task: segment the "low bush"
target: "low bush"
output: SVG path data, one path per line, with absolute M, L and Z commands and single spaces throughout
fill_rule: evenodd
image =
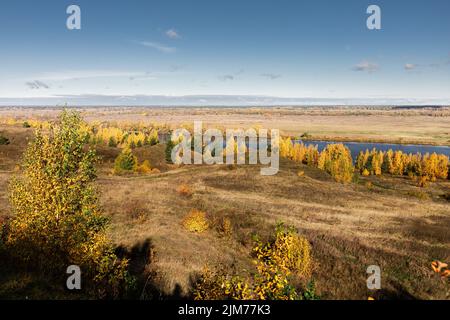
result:
M 429 182 L 429 180 L 430 180 L 428 176 L 422 176 L 417 179 L 417 186 L 421 188 L 424 188 L 428 186 Z
M 10 143 L 9 139 L 0 134 L 0 145 L 8 145 Z
M 187 197 L 191 197 L 193 194 L 194 193 L 192 189 L 186 184 L 181 184 L 177 189 L 177 193 L 182 196 Z
M 282 225 L 278 225 L 273 239 L 265 243 L 256 239 L 256 244 L 252 251 L 255 255 L 256 272 L 246 277 L 237 275 L 236 271 L 228 272 L 223 267 L 214 272 L 206 268 L 198 281 L 195 285 L 193 295 L 196 300 L 220 300 L 224 299 L 243 300 L 286 300 L 309 299 L 319 299 L 315 292 L 314 283 L 310 281 L 304 289 L 299 291 L 291 284 L 294 276 L 305 280 L 310 277 L 312 264 L 311 259 L 310 246 L 307 240 L 298 235 L 294 228 L 286 228 Z
M 450 192 L 445 194 L 442 196 L 445 200 L 446 200 L 450 202 Z
M 138 161 L 136 156 L 134 156 L 130 148 L 126 147 L 122 151 L 119 155 L 115 160 L 113 172 L 115 173 L 113 174 L 118 174 L 131 173 L 137 170 L 138 165 Z
M 230 219 L 226 217 L 220 219 L 218 228 L 219 234 L 225 237 L 231 237 L 233 234 L 233 225 Z
M 109 147 L 117 147 L 118 144 L 115 138 L 111 136 L 109 139 L 108 144 Z
M 149 161 L 148 160 L 144 160 L 141 165 L 138 166 L 136 170 L 136 172 L 143 174 L 145 174 L 152 173 L 152 169 Z
M 312 264 L 311 259 L 311 248 L 309 243 L 305 238 L 300 236 L 293 227 L 286 227 L 280 224 L 276 228 L 274 240 L 264 243 L 256 239 L 256 246 L 252 249 L 259 261 L 264 261 L 264 263 L 277 268 L 285 274 L 294 274 L 304 279 L 309 278 L 311 271 Z
M 184 228 L 190 232 L 197 233 L 201 233 L 205 231 L 209 228 L 209 223 L 205 212 L 199 210 L 193 209 L 188 214 L 183 220 L 182 224 L 183 224 Z

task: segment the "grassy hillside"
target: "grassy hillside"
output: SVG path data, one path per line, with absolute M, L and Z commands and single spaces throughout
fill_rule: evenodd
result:
M 164 145 L 138 147 L 133 151 L 140 161 L 149 160 L 152 166 L 160 170 L 159 174 L 118 176 L 111 175 L 114 160 L 121 149 L 101 146 L 97 150 L 101 158 L 97 183 L 101 194 L 101 204 L 105 212 L 112 220 L 112 227 L 109 232 L 119 252 L 126 252 L 131 258 L 131 269 L 139 278 L 143 297 L 168 296 L 184 296 L 190 293 L 192 282 L 204 266 L 235 265 L 237 270 L 252 269 L 252 259 L 248 256 L 253 244 L 251 236 L 256 233 L 267 238 L 279 221 L 295 226 L 311 243 L 314 262 L 313 275 L 318 293 L 322 298 L 337 299 L 365 299 L 369 296 L 380 298 L 449 298 L 448 286 L 431 272 L 430 265 L 432 260 L 450 261 L 450 235 L 448 228 L 450 221 L 450 204 L 445 196 L 450 193 L 450 181 L 439 181 L 426 188 L 419 188 L 407 177 L 380 176 L 360 177 L 358 182 L 345 185 L 337 183 L 323 171 L 282 159 L 279 173 L 274 176 L 260 176 L 258 166 L 181 166 L 167 165 L 164 160 Z M 0 146 L 0 218 L 5 219 L 9 214 L 6 191 L 7 184 L 33 131 L 25 128 L 7 127 L 0 131 L 11 140 L 11 144 Z M 33 291 L 39 280 L 27 278 L 27 274 L 17 275 L 10 269 L 3 277 L 0 294 L 4 297 L 16 292 L 41 299 L 44 292 Z M 205 211 L 211 228 L 201 234 L 190 233 L 182 225 L 183 218 L 193 209 Z M 382 289 L 375 294 L 366 288 L 366 267 L 373 264 L 382 268 Z M 224 218 L 231 220 L 231 231 L 227 237 L 220 231 Z M 305 171 L 300 177 L 298 171 Z

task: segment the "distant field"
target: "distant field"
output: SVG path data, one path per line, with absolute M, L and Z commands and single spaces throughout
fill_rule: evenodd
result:
M 410 109 L 385 107 L 350 107 L 328 108 L 311 107 L 307 108 L 298 107 L 246 108 L 143 108 L 139 107 L 131 108 L 110 107 L 112 108 L 85 108 L 81 109 L 84 116 L 88 121 L 148 122 L 168 124 L 174 128 L 182 124 L 192 125 L 194 120 L 202 120 L 205 127 L 234 128 L 256 126 L 279 129 L 285 135 L 299 136 L 306 133 L 310 138 L 315 139 L 346 141 L 392 142 L 443 145 L 450 145 L 450 107 L 430 108 L 414 108 Z M 0 120 L 13 117 L 19 119 L 33 117 L 43 119 L 54 118 L 60 109 L 25 108 L 0 108 Z
M 101 202 L 106 215 L 113 219 L 110 234 L 116 245 L 128 248 L 152 248 L 153 255 L 150 265 L 137 263 L 132 266 L 136 272 L 152 275 L 152 285 L 162 296 L 185 295 L 190 289 L 192 277 L 200 272 L 205 265 L 234 264 L 239 268 L 252 268 L 252 261 L 248 254 L 252 246 L 251 235 L 257 233 L 264 237 L 268 236 L 279 221 L 294 225 L 311 243 L 315 263 L 313 273 L 318 292 L 325 299 L 364 299 L 375 294 L 366 288 L 366 266 L 373 264 L 379 265 L 383 273 L 383 290 L 376 292 L 376 298 L 449 299 L 448 286 L 431 272 L 430 265 L 432 260 L 450 261 L 449 202 L 444 196 L 450 194 L 450 180 L 441 180 L 425 188 L 419 188 L 407 177 L 380 176 L 360 177 L 359 182 L 346 185 L 337 183 L 323 171 L 283 159 L 278 175 L 266 177 L 260 175 L 258 166 L 181 166 L 167 165 L 164 160 L 164 145 L 137 147 L 134 152 L 140 161 L 147 160 L 162 173 L 149 175 L 117 176 L 110 175 L 114 160 L 121 149 L 104 146 L 98 147 L 98 153 L 102 156 L 97 183 L 101 192 Z M 448 131 L 449 116 L 438 117 L 422 115 L 393 116 L 377 115 L 360 117 L 351 115 L 296 115 L 281 117 L 286 125 L 294 122 L 291 118 L 316 121 L 324 127 L 333 125 L 331 119 L 342 121 L 356 117 L 359 122 L 348 123 L 346 128 L 356 130 L 357 124 L 370 123 L 375 127 L 371 119 L 391 119 L 385 125 L 395 132 L 418 131 L 417 126 L 408 129 L 406 123 L 415 123 L 428 130 L 438 130 L 430 124 L 434 121 L 441 123 L 440 132 Z M 28 139 L 32 138 L 33 128 L 0 126 L 0 132 L 12 139 L 9 145 L 0 147 L 0 216 L 8 216 L 7 182 L 13 174 Z M 182 226 L 183 217 L 193 208 L 205 211 L 212 224 L 209 230 L 200 235 L 189 233 Z M 103 114 L 88 115 L 90 119 L 138 119 L 138 113 L 117 114 L 111 110 Z M 233 230 L 231 238 L 224 238 L 217 232 L 218 222 L 223 216 L 231 219 Z M 195 119 L 174 109 L 171 116 L 161 113 L 159 120 L 187 121 Z M 192 196 L 183 196 L 176 191 L 180 184 L 185 184 L 192 190 Z M 268 116 L 255 114 L 246 117 L 250 123 Z M 396 131 L 395 118 L 405 127 Z M 299 170 L 304 170 L 304 177 L 296 175 Z M 239 116 L 235 114 L 231 117 L 238 123 Z M 334 130 L 339 132 L 344 129 L 337 126 Z M 427 120 L 417 123 L 417 117 Z M 204 114 L 211 118 L 219 116 Z M 141 118 L 153 120 L 151 116 Z

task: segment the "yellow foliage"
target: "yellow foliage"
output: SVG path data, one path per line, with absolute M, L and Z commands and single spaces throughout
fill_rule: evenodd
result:
M 151 169 L 150 162 L 148 160 L 144 160 L 142 164 L 138 166 L 136 170 L 138 173 L 147 174 L 152 172 L 152 167 Z
M 122 151 L 115 160 L 113 172 L 115 174 L 119 174 L 130 173 L 135 172 L 138 168 L 138 161 L 136 156 L 134 156 L 130 148 L 126 147 Z
M 226 218 L 221 219 L 220 225 L 219 227 L 219 231 L 222 235 L 227 237 L 231 237 L 233 233 L 233 227 L 232 223 L 230 219 L 225 217 Z
M 370 175 L 379 175 L 382 173 L 388 173 L 394 175 L 407 175 L 413 179 L 419 178 L 418 186 L 425 186 L 428 181 L 434 181 L 439 178 L 444 179 L 448 178 L 448 173 L 449 159 L 446 155 L 433 153 L 434 154 L 427 154 L 423 156 L 419 153 L 413 154 L 405 154 L 400 150 L 396 151 L 390 150 L 384 152 L 373 149 L 370 153 L 367 149 L 365 152 L 360 152 L 356 161 L 356 167 L 363 176 Z
M 318 168 L 323 170 L 329 173 L 338 182 L 346 183 L 352 181 L 353 176 L 354 172 L 353 161 L 351 155 L 350 150 L 342 144 L 329 144 L 320 154 L 318 164 Z
M 382 169 L 385 154 L 381 151 L 377 151 L 375 148 L 371 151 L 367 150 L 364 152 L 361 151 L 358 156 L 356 162 L 356 168 L 363 176 L 374 175 L 381 175 Z
M 418 181 L 417 184 L 417 186 L 423 188 L 427 186 L 429 181 L 429 177 L 427 176 L 421 176 Z
M 291 159 L 292 157 L 293 144 L 291 138 L 287 137 L 288 138 L 280 138 L 279 147 L 280 156 L 282 157 Z
M 111 146 L 112 147 L 117 145 L 121 147 L 127 147 L 131 148 L 140 147 L 149 144 L 156 144 L 158 140 L 158 131 L 155 126 L 149 127 L 139 124 L 132 124 L 126 123 L 118 124 L 116 123 L 100 124 L 93 123 L 88 129 L 91 137 L 91 142 L 98 143 Z
M 209 228 L 209 223 L 206 217 L 206 213 L 202 211 L 194 209 L 189 212 L 189 213 L 184 219 L 182 223 L 186 230 L 196 233 L 201 233 L 205 231 Z
M 302 143 L 293 143 L 290 137 L 285 138 L 280 138 L 280 156 L 284 157 L 299 163 L 307 164 L 311 166 L 317 166 L 319 156 L 318 147 L 313 145 L 306 146 Z
M 127 260 L 120 260 L 115 256 L 113 247 L 106 234 L 107 220 L 100 211 L 94 186 L 96 154 L 91 150 L 85 151 L 87 136 L 79 131 L 83 121 L 77 113 L 64 111 L 46 136 L 38 129 L 35 139 L 29 145 L 25 153 L 22 167 L 24 171 L 22 175 L 13 179 L 10 185 L 10 202 L 14 217 L 10 222 L 6 245 L 12 253 L 27 264 L 46 272 L 62 274 L 69 265 L 76 264 L 82 268 L 85 279 L 93 281 L 98 287 L 109 292 L 100 293 L 116 295 L 127 281 Z
M 281 225 L 278 225 L 276 231 L 275 240 L 266 244 L 258 243 L 253 250 L 256 254 L 259 261 L 263 261 L 267 264 L 278 267 L 280 271 L 286 274 L 290 274 L 292 273 L 302 278 L 309 278 L 311 271 L 311 257 L 310 252 L 311 250 L 309 242 L 304 238 L 297 234 L 295 228 L 286 228 Z
M 311 273 L 311 263 L 310 246 L 307 240 L 296 233 L 294 229 L 290 228 L 284 228 L 281 224 L 276 228 L 275 240 L 265 243 L 258 241 L 253 249 L 256 256 L 256 273 L 248 277 L 242 277 L 235 274 L 228 275 L 223 268 L 215 272 L 205 269 L 200 279 L 197 283 L 194 289 L 194 299 L 199 300 L 237 299 L 240 300 L 290 300 L 306 298 L 297 292 L 291 282 L 293 276 L 299 277 L 305 279 L 309 278 Z M 311 296 L 315 297 L 313 291 Z
M 181 184 L 177 189 L 178 194 L 179 194 L 186 197 L 191 197 L 193 195 L 193 191 L 192 190 L 187 184 Z
M 438 157 L 436 171 L 436 177 L 439 178 L 443 179 L 447 179 L 448 175 L 449 162 L 449 158 L 446 156 L 442 154 L 441 153 Z

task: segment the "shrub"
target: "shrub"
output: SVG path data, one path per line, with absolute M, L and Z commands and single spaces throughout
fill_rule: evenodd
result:
M 292 227 L 288 228 L 284 227 L 281 223 L 276 227 L 275 239 L 264 244 L 259 241 L 257 243 L 253 250 L 257 256 L 258 260 L 270 265 L 278 267 L 280 271 L 286 274 L 292 273 L 302 278 L 309 278 L 311 271 L 311 250 L 309 242 L 304 238 L 297 234 L 296 230 Z
M 10 143 L 9 139 L 0 134 L 0 145 L 8 145 Z
M 220 220 L 220 224 L 218 230 L 221 235 L 227 237 L 231 237 L 233 233 L 233 227 L 232 223 L 230 219 L 226 217 L 225 217 Z
M 444 198 L 444 199 L 450 202 L 450 192 L 447 193 L 441 196 Z
M 425 192 L 420 190 L 416 191 L 412 190 L 414 191 L 408 191 L 407 194 L 413 197 L 417 198 L 421 200 L 429 200 L 430 198 L 429 194 Z
M 118 174 L 129 173 L 133 172 L 137 170 L 138 161 L 136 156 L 134 156 L 130 148 L 126 147 L 125 147 L 116 159 L 115 158 L 114 171 L 113 169 L 114 174 Z
M 418 179 L 417 186 L 423 188 L 428 186 L 429 181 L 429 177 L 427 176 L 422 176 Z
M 177 193 L 181 195 L 181 196 L 190 197 L 193 195 L 193 192 L 191 188 L 187 185 L 185 184 L 181 184 L 177 189 Z
M 149 161 L 148 160 L 144 160 L 141 165 L 138 166 L 136 170 L 138 173 L 147 174 L 152 172 L 152 169 Z
M 125 204 L 123 210 L 126 216 L 133 220 L 143 220 L 146 218 L 148 210 L 147 209 L 144 203 L 139 199 L 132 199 L 131 201 Z
M 209 228 L 209 224 L 205 212 L 198 210 L 194 209 L 189 212 L 189 213 L 184 219 L 182 223 L 183 225 L 188 231 L 196 233 L 201 233 L 205 231 Z
M 291 283 L 292 276 L 309 277 L 311 268 L 310 246 L 306 239 L 299 236 L 293 228 L 285 228 L 280 224 L 276 230 L 275 239 L 266 243 L 257 241 L 253 251 L 256 255 L 256 272 L 248 277 L 237 276 L 235 271 L 228 275 L 223 267 L 214 273 L 206 269 L 194 287 L 194 298 L 198 300 L 206 299 L 211 300 L 225 299 L 254 300 L 283 300 L 306 299 L 317 299 L 313 283 L 310 282 L 304 291 L 299 293 Z
M 353 163 L 350 150 L 342 144 L 330 144 L 321 152 L 318 163 L 318 168 L 323 170 L 329 173 L 338 182 L 346 183 L 351 182 L 354 174 L 354 170 Z
M 155 136 L 150 137 L 149 142 L 148 140 L 148 144 L 152 146 L 157 144 L 159 143 L 157 135 Z
M 109 139 L 108 144 L 109 147 L 117 147 L 118 144 L 116 140 L 112 135 Z
M 172 156 L 171 158 L 172 149 L 176 146 L 175 142 L 173 142 L 171 138 L 169 138 L 166 145 L 165 152 L 165 159 L 167 163 L 172 163 Z
M 1 216 L 0 217 L 0 258 L 4 252 L 6 248 L 5 244 L 7 239 L 7 226 L 6 219 Z
M 253 291 L 246 279 L 236 275 L 228 275 L 226 270 L 222 268 L 216 271 L 212 271 L 206 267 L 198 280 L 195 284 L 193 295 L 195 300 L 254 300 L 255 296 Z
M 28 123 L 30 122 L 25 121 L 24 123 L 23 121 L 22 127 L 25 128 L 29 128 L 32 126 Z
M 86 135 L 80 133 L 81 119 L 77 113 L 64 111 L 60 116 L 58 124 L 51 127 L 48 135 L 44 135 L 38 129 L 34 141 L 30 143 L 25 153 L 23 163 L 23 176 L 13 179 L 10 185 L 10 201 L 14 218 L 10 221 L 6 247 L 19 259 L 29 266 L 36 268 L 47 273 L 61 275 L 69 265 L 76 264 L 83 270 L 84 278 L 93 284 L 99 294 L 118 296 L 130 280 L 127 271 L 127 260 L 118 259 L 106 234 L 108 219 L 103 216 L 99 208 L 96 191 L 92 183 L 96 177 L 94 164 L 97 158 L 93 150 L 85 151 Z

